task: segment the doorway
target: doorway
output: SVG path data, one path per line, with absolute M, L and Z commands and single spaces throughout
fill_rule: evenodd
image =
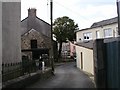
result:
M 83 53 L 81 51 L 81 69 L 83 69 Z
M 31 40 L 31 48 L 37 48 L 37 40 L 35 39 L 36 40 Z

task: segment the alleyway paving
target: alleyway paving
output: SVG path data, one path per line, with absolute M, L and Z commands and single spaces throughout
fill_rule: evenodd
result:
M 56 67 L 55 70 L 55 76 L 53 76 L 50 78 L 46 80 L 42 80 L 42 81 L 40 80 L 37 82 L 25 88 L 94 88 L 94 84 L 90 78 L 89 79 L 88 75 L 84 74 L 82 71 L 78 70 L 75 66 L 75 62 L 68 62 L 70 63 L 66 63 Z

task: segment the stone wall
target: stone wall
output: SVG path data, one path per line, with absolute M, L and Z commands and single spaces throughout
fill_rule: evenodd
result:
M 51 41 L 50 42 L 51 39 L 44 35 L 40 33 L 33 29 L 31 29 L 31 30 L 22 36 L 21 41 L 22 45 L 21 46 L 22 49 L 31 49 L 31 40 L 36 39 L 37 41 L 37 47 L 40 48 L 50 48 L 51 46 L 50 47 L 51 43 L 50 45 Z
M 33 29 L 30 30 L 30 31 L 24 34 L 21 38 L 21 46 L 22 50 L 25 49 L 31 49 L 31 40 L 35 40 L 33 39 L 37 40 L 37 48 L 46 48 L 50 49 L 51 45 L 51 39 L 48 37 L 37 31 Z M 30 60 L 31 58 L 31 54 L 32 56 L 31 52 L 25 52 L 21 54 L 29 56 Z
M 29 8 L 28 11 L 28 17 L 22 20 L 21 23 L 21 37 L 22 35 L 21 42 L 22 46 L 21 44 L 22 51 L 24 49 L 31 49 L 31 40 L 37 40 L 37 48 L 45 48 L 49 49 L 49 55 L 52 56 L 50 55 L 52 51 L 50 48 L 51 48 L 51 31 L 50 27 L 51 28 L 50 24 L 41 19 L 36 16 L 37 9 L 33 8 Z M 32 54 L 30 52 L 29 54 L 25 52 L 24 54 L 28 55 Z

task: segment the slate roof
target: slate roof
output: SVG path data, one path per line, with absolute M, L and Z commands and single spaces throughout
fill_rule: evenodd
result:
M 113 24 L 118 22 L 118 18 L 116 17 L 113 18 L 104 20 L 97 22 L 93 23 L 90 28 L 80 29 L 82 30 L 76 30 L 75 32 L 81 31 L 94 28 L 103 26 Z
M 74 45 L 80 46 L 86 48 L 94 50 L 93 49 L 93 44 L 95 41 L 96 40 L 91 40 L 89 41 L 82 42 L 78 42 Z M 104 38 L 103 41 L 105 43 L 114 42 L 118 42 L 119 45 L 120 43 L 120 37 L 112 37 L 110 38 Z
M 43 20 L 37 17 L 36 14 L 36 9 L 35 8 L 31 8 L 31 10 L 29 7 L 28 12 L 28 17 L 27 17 L 21 21 L 21 35 L 23 35 L 32 29 L 33 29 L 45 35 L 50 38 L 51 36 L 51 25 Z
M 51 28 L 50 24 L 41 19 L 36 16 L 34 20 L 29 20 L 32 18 L 28 18 L 28 17 L 22 20 L 21 23 L 21 34 L 22 36 L 26 33 L 32 29 L 34 29 L 39 32 L 47 36 L 48 37 L 52 36 L 50 35 L 51 31 L 50 26 Z M 29 21 L 29 26 L 28 24 Z
M 93 49 L 93 42 L 95 41 L 91 40 L 89 41 L 81 42 L 77 42 L 75 45 L 81 46 L 89 49 Z
M 103 26 L 111 24 L 116 23 L 118 22 L 118 18 L 116 17 L 109 19 L 98 22 L 93 23 L 91 27 L 92 28 Z
M 36 16 L 36 18 L 40 20 L 41 21 L 42 21 L 47 24 L 50 25 L 49 23 L 43 20 Z M 29 18 L 27 17 L 24 19 L 20 21 L 22 22 L 27 19 Z

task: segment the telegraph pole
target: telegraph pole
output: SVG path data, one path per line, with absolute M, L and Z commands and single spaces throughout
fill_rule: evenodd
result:
M 52 34 L 53 26 L 53 0 L 50 0 L 50 13 L 51 25 L 51 61 L 52 71 L 54 75 L 54 59 L 53 46 L 53 34 L 52 36 L 53 32 Z
M 120 37 L 120 0 L 117 0 L 116 4 L 117 2 L 117 8 L 118 20 L 118 34 Z

